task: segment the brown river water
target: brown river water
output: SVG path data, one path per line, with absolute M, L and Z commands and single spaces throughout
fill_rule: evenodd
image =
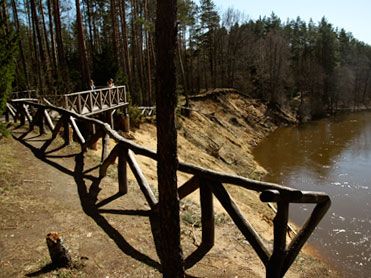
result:
M 332 205 L 329 211 L 312 235 L 309 241 L 328 261 L 342 272 L 345 277 L 371 277 L 371 143 L 371 112 L 357 112 L 359 113 L 346 114 L 306 124 L 299 127 L 291 127 L 279 128 L 259 144 L 253 153 L 258 163 L 270 173 L 263 180 L 288 186 L 302 190 L 321 191 L 326 192 L 332 200 Z M 290 220 L 299 225 L 302 225 L 314 206 L 308 205 L 296 205 L 290 205 Z

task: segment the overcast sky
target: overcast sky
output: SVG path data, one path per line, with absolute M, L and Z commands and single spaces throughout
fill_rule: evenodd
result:
M 315 23 L 318 23 L 323 16 L 327 18 L 329 23 L 333 24 L 334 27 L 344 28 L 347 32 L 351 32 L 355 38 L 371 45 L 371 0 L 306 0 L 308 1 L 293 0 L 214 0 L 214 2 L 220 12 L 230 7 L 232 7 L 243 12 L 247 16 L 252 19 L 256 19 L 260 16 L 268 16 L 273 12 L 285 22 L 287 18 L 294 19 L 299 16 L 307 22 L 312 18 Z

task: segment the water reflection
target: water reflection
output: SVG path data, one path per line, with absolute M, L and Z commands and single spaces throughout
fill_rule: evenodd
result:
M 270 172 L 265 180 L 305 190 L 324 191 L 330 195 L 333 204 L 330 210 L 311 239 L 312 243 L 321 248 L 322 253 L 345 269 L 347 276 L 362 277 L 369 277 L 371 270 L 371 245 L 370 241 L 371 220 L 370 216 L 371 192 L 371 112 L 363 112 L 349 115 L 342 115 L 335 118 L 315 122 L 299 127 L 280 128 L 264 140 L 254 151 L 255 159 Z M 290 217 L 299 224 L 303 223 L 313 207 L 309 206 L 303 206 L 291 205 Z

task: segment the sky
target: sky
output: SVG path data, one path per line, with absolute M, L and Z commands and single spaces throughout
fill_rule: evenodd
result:
M 216 7 L 221 12 L 231 7 L 244 13 L 250 19 L 256 19 L 260 16 L 269 16 L 273 11 L 284 23 L 287 18 L 294 19 L 299 16 L 307 22 L 312 18 L 315 23 L 319 22 L 324 15 L 327 18 L 328 22 L 339 29 L 344 28 L 347 32 L 351 32 L 355 38 L 368 44 L 371 45 L 371 0 L 308 0 L 306 1 L 294 0 L 214 0 Z

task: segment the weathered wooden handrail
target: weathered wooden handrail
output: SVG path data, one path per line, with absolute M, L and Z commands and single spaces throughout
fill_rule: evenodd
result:
M 22 91 L 12 92 L 10 98 L 11 96 L 11 99 L 29 98 L 37 98 L 38 96 L 37 91 L 35 90 L 26 90 Z
M 330 199 L 326 193 L 303 191 L 271 183 L 257 181 L 235 175 L 222 173 L 182 162 L 179 162 L 177 171 L 193 175 L 190 179 L 178 188 L 179 199 L 183 198 L 200 188 L 202 239 L 201 245 L 185 261 L 185 266 L 189 268 L 211 249 L 214 244 L 214 232 L 215 228 L 212 195 L 216 197 L 253 248 L 266 268 L 267 277 L 283 277 L 297 256 L 303 246 L 329 208 L 331 203 Z M 99 175 L 102 179 L 106 174 L 108 169 L 118 157 L 118 176 L 119 192 L 123 194 L 127 193 L 127 166 L 130 167 L 151 209 L 156 210 L 158 202 L 135 159 L 135 154 L 157 160 L 157 154 L 153 151 L 140 146 L 122 137 L 106 123 L 64 108 L 54 106 L 50 104 L 46 105 L 26 100 L 14 100 L 7 106 L 15 121 L 19 113 L 24 118 L 29 106 L 37 110 L 32 117 L 27 118 L 31 127 L 39 126 L 40 132 L 44 132 L 43 117 L 52 133 L 51 139 L 47 140 L 41 148 L 44 153 L 63 126 L 65 143 L 69 143 L 69 130 L 68 125 L 70 125 L 83 149 L 86 150 L 87 144 L 91 144 L 101 137 L 102 141 L 102 162 L 99 169 Z M 245 218 L 234 201 L 225 188 L 224 183 L 261 193 L 260 198 L 262 202 L 277 202 L 277 212 L 273 222 L 273 230 L 274 240 L 272 253 L 265 245 L 263 240 Z M 290 203 L 312 203 L 316 205 L 310 217 L 288 246 L 286 244 L 286 234 L 288 227 L 288 212 Z M 94 125 L 96 131 L 88 141 L 80 131 L 78 121 Z M 54 110 L 60 114 L 60 118 L 54 126 L 49 116 L 47 110 Z M 109 154 L 108 150 L 109 138 L 115 140 L 116 144 Z

